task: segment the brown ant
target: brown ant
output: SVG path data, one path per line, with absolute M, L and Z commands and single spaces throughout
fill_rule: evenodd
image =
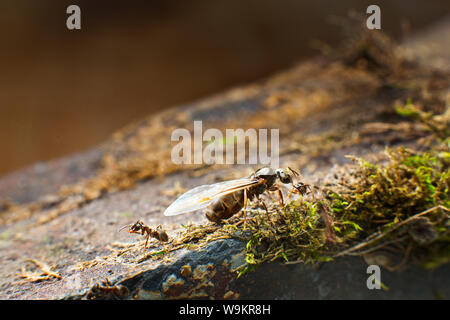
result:
M 303 183 L 304 182 L 299 182 L 295 184 L 294 184 L 288 195 L 288 199 L 290 199 L 292 194 L 293 193 L 297 193 L 303 196 L 312 193 L 311 185 Z M 314 198 L 314 192 L 313 194 L 313 200 Z
M 166 232 L 167 231 L 162 230 L 162 229 L 161 225 L 158 225 L 155 230 L 151 228 L 143 223 L 142 221 L 138 220 L 136 223 L 127 225 L 123 227 L 118 231 L 120 231 L 128 227 L 129 228 L 126 232 L 140 234 L 146 236 L 146 241 L 144 249 L 147 247 L 148 241 L 150 237 L 154 238 L 158 240 L 162 243 L 162 242 L 166 242 L 170 239 L 169 238 Z
M 302 182 L 300 182 L 294 185 L 292 190 L 290 191 L 292 192 L 301 194 L 303 196 L 312 192 L 311 187 L 309 184 L 306 184 Z

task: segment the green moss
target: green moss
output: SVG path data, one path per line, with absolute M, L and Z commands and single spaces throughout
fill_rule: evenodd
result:
M 397 114 L 402 116 L 416 121 L 421 123 L 431 132 L 438 138 L 443 140 L 448 139 L 450 135 L 450 129 L 449 125 L 450 121 L 450 108 L 447 104 L 446 112 L 442 113 L 444 114 L 435 115 L 431 112 L 426 112 L 411 102 L 409 98 L 405 105 L 397 105 L 394 107 Z
M 355 249 L 347 252 L 354 254 L 362 254 L 368 250 L 393 243 L 405 249 L 410 246 L 408 254 L 428 267 L 435 266 L 448 261 L 448 255 L 441 254 L 449 245 L 449 229 L 447 211 L 450 180 L 448 160 L 436 155 L 436 149 L 421 153 L 403 148 L 387 150 L 389 161 L 383 165 L 374 165 L 362 159 L 351 157 L 358 165 L 352 170 L 343 171 L 340 178 L 323 190 L 324 198 L 317 202 L 308 202 L 301 199 L 292 202 L 271 216 L 272 224 L 264 216 L 256 217 L 248 225 L 250 233 L 246 247 L 246 263 L 254 266 L 266 262 L 278 260 L 290 263 L 294 262 L 313 263 L 327 261 L 355 245 Z M 415 234 L 408 231 L 414 224 L 418 217 L 427 214 L 425 227 L 419 226 Z M 331 221 L 334 238 L 327 235 L 326 216 Z M 428 243 L 430 232 L 432 242 Z
M 332 210 L 340 214 L 338 218 L 347 221 L 352 221 L 368 232 L 377 230 L 376 219 L 399 221 L 436 205 L 448 205 L 448 190 L 450 178 L 447 161 L 438 160 L 436 156 L 429 152 L 419 153 L 403 148 L 392 150 L 387 150 L 390 161 L 385 167 L 367 166 L 364 161 L 356 158 L 353 159 L 359 162 L 359 166 L 356 171 L 350 174 L 347 180 L 353 178 L 354 184 L 337 184 L 328 189 L 328 193 Z
M 408 118 L 420 120 L 421 119 L 430 119 L 432 115 L 431 113 L 427 113 L 423 112 L 411 102 L 411 99 L 408 99 L 407 103 L 404 105 L 396 105 L 395 107 L 395 111 L 400 115 L 404 117 L 408 117 Z
M 273 261 L 279 258 L 287 262 L 296 261 L 312 262 L 314 260 L 321 259 L 322 254 L 318 253 L 326 246 L 324 239 L 324 235 L 321 229 L 322 222 L 319 210 L 322 210 L 320 202 L 298 201 L 292 202 L 276 214 L 272 214 L 270 223 L 264 215 L 249 221 L 247 226 L 251 235 L 246 245 L 247 263 L 256 265 L 266 261 Z

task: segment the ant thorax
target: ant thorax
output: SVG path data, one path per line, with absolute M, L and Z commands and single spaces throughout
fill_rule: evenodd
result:
M 263 193 L 267 190 L 271 188 L 275 183 L 277 178 L 277 174 L 276 173 L 272 168 L 268 167 L 263 167 L 250 176 L 252 178 L 259 179 L 263 179 L 264 181 L 262 183 L 249 188 L 249 193 L 258 195 Z

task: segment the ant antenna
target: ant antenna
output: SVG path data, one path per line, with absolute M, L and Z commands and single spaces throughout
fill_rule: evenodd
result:
M 292 169 L 293 168 L 288 167 L 288 171 L 289 169 L 295 176 L 299 176 L 299 173 Z
M 119 232 L 126 228 L 128 228 L 132 226 L 132 224 L 127 224 L 129 225 L 126 225 L 120 228 L 118 231 Z

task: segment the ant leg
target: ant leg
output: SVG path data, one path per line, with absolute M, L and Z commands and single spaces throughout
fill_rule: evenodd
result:
M 147 233 L 145 246 L 144 247 L 144 253 L 147 247 L 148 242 L 150 235 L 150 233 Z
M 296 189 L 293 187 L 289 192 L 288 197 L 288 201 L 290 201 L 292 194 L 295 193 Z
M 308 184 L 308 188 L 311 194 L 312 194 L 312 198 L 313 202 L 316 202 L 315 194 L 309 185 Z
M 281 191 L 281 190 L 278 185 L 274 185 L 272 190 L 270 191 L 277 191 L 278 198 L 278 202 L 280 207 L 284 207 L 284 202 L 283 195 Z M 272 198 L 271 197 L 272 201 L 274 201 L 274 202 L 276 201 Z
M 284 200 L 282 192 L 280 188 L 279 189 L 279 185 L 275 184 L 271 189 L 270 191 L 277 191 L 278 198 L 278 202 L 280 207 L 284 207 Z M 274 203 L 275 201 L 275 200 L 271 195 L 271 199 Z M 267 193 L 269 193 L 270 194 L 268 189 L 267 191 L 266 189 Z
M 279 205 L 282 207 L 284 207 L 284 201 L 282 193 L 279 187 L 277 185 L 277 191 L 279 199 Z
M 165 245 L 166 247 L 166 245 L 163 241 L 162 242 L 160 238 L 159 242 L 160 240 L 160 244 L 162 247 L 162 251 L 165 251 L 166 249 Z
M 256 196 L 257 200 L 262 204 L 266 212 L 268 220 L 271 222 L 271 221 L 268 209 L 264 201 L 260 198 L 258 197 L 260 196 Z
M 269 196 L 272 201 L 275 202 L 275 200 L 271 193 L 270 193 L 268 189 L 266 189 L 266 192 Z

